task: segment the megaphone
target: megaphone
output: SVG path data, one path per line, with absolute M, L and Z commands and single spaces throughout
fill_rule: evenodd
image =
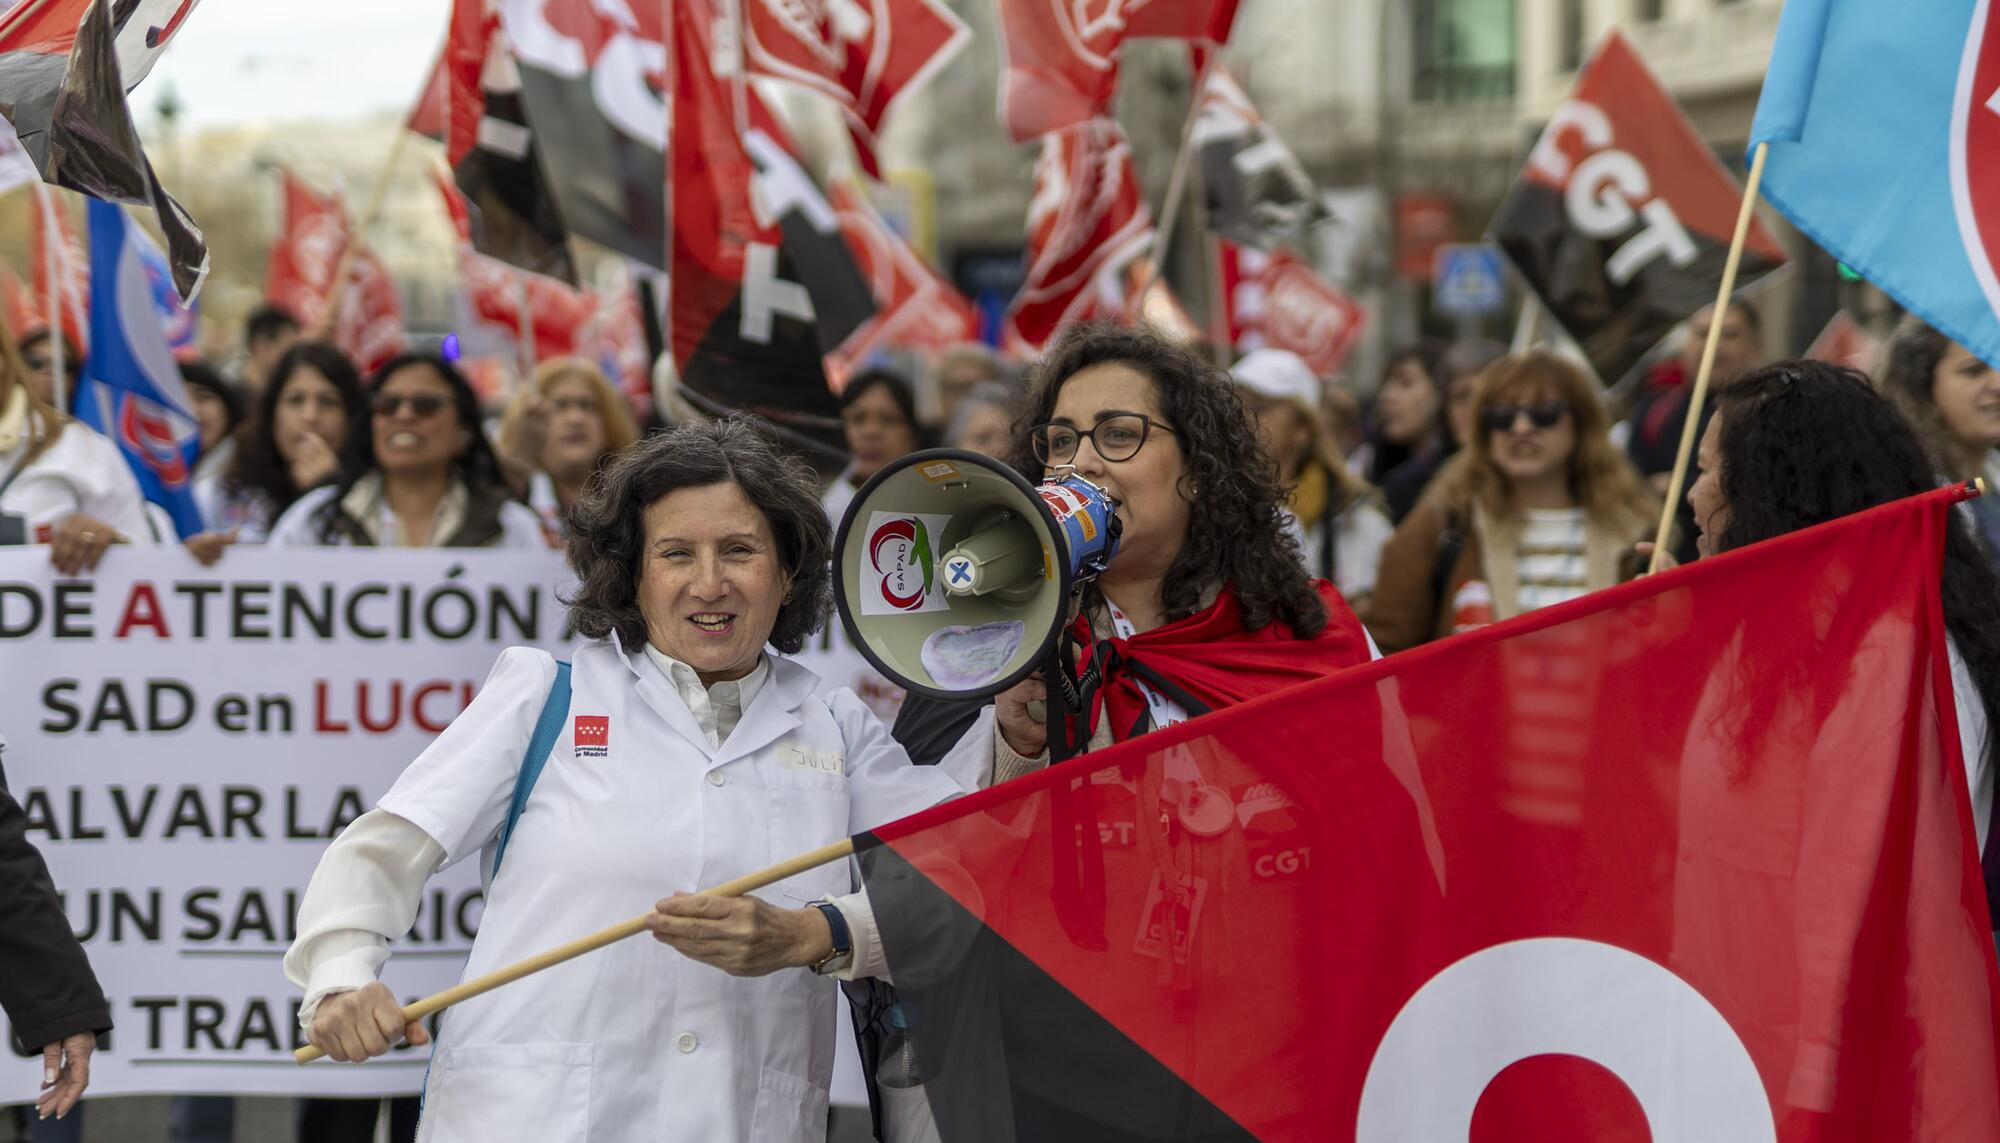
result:
M 1000 461 L 962 450 L 936 449 L 914 454 L 884 467 L 862 486 L 840 522 L 834 545 L 836 601 L 841 621 L 863 656 L 889 680 L 909 692 L 940 699 L 975 699 L 997 694 L 1027 677 L 1055 651 L 1078 589 L 1103 571 L 1116 551 L 1120 531 L 1114 504 L 1103 489 L 1067 470 L 1036 487 Z

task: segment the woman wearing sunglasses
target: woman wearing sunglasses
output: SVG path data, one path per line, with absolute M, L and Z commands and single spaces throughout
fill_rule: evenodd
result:
M 1628 556 L 1636 542 L 1650 537 L 1658 506 L 1608 435 L 1608 419 L 1592 379 L 1578 366 L 1551 354 L 1536 352 L 1507 357 L 1487 369 L 1476 395 L 1475 432 L 1461 461 L 1447 470 L 1385 546 L 1376 593 L 1367 616 L 1368 628 L 1384 650 L 1401 650 L 1462 630 L 1565 601 L 1616 583 L 1637 571 Z
M 297 500 L 272 526 L 270 544 L 351 546 L 544 548 L 550 546 L 536 514 L 514 497 L 480 428 L 477 398 L 464 376 L 439 354 L 409 351 L 390 360 L 370 379 L 370 417 L 367 432 L 353 434 L 352 450 L 339 482 L 312 490 Z

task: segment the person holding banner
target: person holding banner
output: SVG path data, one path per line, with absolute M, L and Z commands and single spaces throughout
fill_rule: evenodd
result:
M 534 512 L 514 499 L 482 430 L 477 395 L 457 366 L 434 352 L 412 351 L 397 355 L 377 370 L 369 385 L 372 414 L 367 433 L 353 433 L 354 452 L 338 483 L 306 492 L 276 522 L 269 537 L 272 544 L 351 546 L 544 548 L 548 545 Z
M 209 531 L 189 541 L 190 549 L 215 543 L 217 556 L 227 542 L 262 543 L 274 522 L 308 491 L 338 478 L 343 457 L 368 421 L 368 406 L 355 365 L 332 344 L 304 341 L 285 351 L 268 374 L 269 382 L 229 464 L 222 474 L 196 482 L 196 497 Z
M 286 973 L 307 991 L 300 1019 L 312 1042 L 338 1060 L 362 1060 L 428 1037 L 375 978 L 436 870 L 484 851 L 489 896 L 466 971 L 468 978 L 545 948 L 552 935 L 597 929 L 660 897 L 647 924 L 661 943 L 622 941 L 457 1005 L 444 1019 L 427 1084 L 421 1140 L 806 1139 L 824 1134 L 836 1018 L 832 977 L 887 972 L 847 862 L 820 866 L 741 899 L 672 892 L 747 873 L 944 801 L 980 784 L 990 755 L 968 749 L 939 767 L 917 767 L 851 692 L 820 693 L 820 680 L 788 658 L 830 615 L 830 530 L 811 471 L 741 417 L 674 428 L 630 448 L 607 467 L 572 513 L 567 555 L 579 582 L 570 609 L 585 642 L 566 666 L 532 649 L 507 650 L 469 707 L 415 760 L 385 797 L 329 847 L 303 899 Z
M 52 406 L 29 385 L 30 372 L 10 333 L 0 323 L 0 544 L 50 543 L 53 564 L 67 576 L 94 569 L 111 544 L 121 542 L 151 544 L 152 532 L 139 487 L 125 459 L 111 442 Z
M 1960 482 L 1983 476 L 1990 494 L 1966 505 L 1990 561 L 2000 568 L 2000 372 L 1914 315 L 1905 318 L 1891 339 L 1880 381 L 1884 391 L 1914 426 L 1937 473 Z
M 1802 360 L 1778 363 L 1746 374 L 1720 395 L 1695 457 L 1700 470 L 1686 497 L 1698 525 L 1697 548 L 1702 557 L 1716 555 L 1935 488 L 1936 470 L 1907 419 L 1859 372 L 1822 362 Z M 1990 905 L 2000 918 L 2000 849 L 1987 844 L 1996 800 L 1994 727 L 2000 727 L 2000 580 L 1961 514 L 1953 514 L 1946 536 L 1942 600 L 1958 725 Z M 1990 483 L 1984 496 L 2000 494 Z
M 497 454 L 515 489 L 522 493 L 551 536 L 566 534 L 565 513 L 580 499 L 587 482 L 609 458 L 638 440 L 639 432 L 628 405 L 599 367 L 584 358 L 564 357 L 542 361 L 523 390 L 507 406 L 498 435 Z
M 1655 521 L 1655 501 L 1608 436 L 1608 416 L 1593 381 L 1579 366 L 1547 352 L 1532 352 L 1503 359 L 1483 372 L 1476 403 L 1477 432 L 1462 463 L 1452 466 L 1385 546 L 1376 596 L 1366 620 L 1383 647 L 1397 651 L 1613 585 L 1635 573 L 1626 558 Z

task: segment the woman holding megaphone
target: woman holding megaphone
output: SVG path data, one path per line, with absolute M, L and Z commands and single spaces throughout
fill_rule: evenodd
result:
M 1146 331 L 1083 325 L 1054 345 L 1037 370 L 1010 462 L 1036 479 L 1069 470 L 1104 489 L 1114 502 L 1123 533 L 1111 562 L 1085 593 L 1075 629 L 1084 662 L 1095 662 L 1102 676 L 1078 737 L 1093 749 L 1369 660 L 1374 652 L 1365 630 L 1333 585 L 1309 577 L 1286 523 L 1285 494 L 1274 468 L 1259 448 L 1253 422 L 1230 378 L 1185 348 Z M 959 746 L 990 741 L 996 783 L 1047 765 L 1046 679 L 1031 678 L 1002 693 L 985 708 L 914 701 L 897 722 L 897 737 L 904 742 L 940 742 L 939 726 L 972 723 Z

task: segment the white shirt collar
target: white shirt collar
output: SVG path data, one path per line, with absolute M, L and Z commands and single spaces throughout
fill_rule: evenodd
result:
M 751 672 L 740 679 L 724 681 L 706 687 L 692 667 L 663 653 L 648 641 L 644 646 L 645 656 L 673 685 L 713 748 L 719 749 L 722 742 L 726 741 L 772 672 L 768 657 L 761 654 Z

